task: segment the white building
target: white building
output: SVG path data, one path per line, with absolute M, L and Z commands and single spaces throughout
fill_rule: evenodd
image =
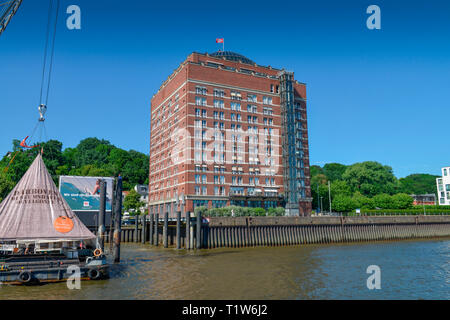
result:
M 442 177 L 436 179 L 437 185 L 437 190 L 439 201 L 439 205 L 450 205 L 450 167 L 446 167 L 442 168 Z
M 145 210 L 143 211 L 147 210 L 148 206 L 148 200 L 149 190 L 149 186 L 147 185 L 136 185 L 134 188 L 135 191 L 141 196 L 140 201 L 144 202 L 145 203 L 145 207 L 140 210 Z

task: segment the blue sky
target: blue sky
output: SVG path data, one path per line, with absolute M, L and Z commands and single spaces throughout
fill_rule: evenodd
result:
M 307 84 L 310 155 L 311 164 L 334 162 L 350 164 L 371 159 L 393 167 L 397 178 L 413 173 L 439 174 L 441 167 L 450 165 L 450 149 L 447 145 L 450 102 L 450 3 L 443 1 L 266 1 L 250 2 L 240 1 L 154 2 L 141 0 L 117 1 L 62 0 L 55 49 L 54 70 L 46 124 L 48 137 L 62 141 L 65 147 L 74 147 L 83 138 L 95 136 L 109 140 L 118 147 L 149 153 L 150 99 L 170 73 L 192 52 L 213 52 L 221 47 L 214 42 L 217 37 L 225 37 L 225 49 L 241 53 L 258 63 L 294 71 L 296 79 Z M 12 139 L 21 139 L 32 132 L 37 119 L 48 0 L 24 0 L 20 10 L 0 38 L 1 96 L 0 156 L 10 150 Z M 70 31 L 65 27 L 66 9 L 71 4 L 80 5 L 82 15 L 81 30 Z M 366 7 L 376 3 L 381 9 L 381 30 L 366 29 Z

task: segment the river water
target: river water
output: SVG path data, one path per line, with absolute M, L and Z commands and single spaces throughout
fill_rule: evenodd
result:
M 196 300 L 219 299 L 223 300 L 248 299 L 450 299 L 450 239 L 435 240 L 319 245 L 307 245 L 291 247 L 283 247 L 203 250 L 195 252 L 178 251 L 173 249 L 154 249 L 147 245 L 122 244 L 122 264 L 112 267 L 110 280 L 94 281 L 82 281 L 80 290 L 69 290 L 65 283 L 51 284 L 35 287 L 0 286 L 0 299 L 192 299 Z M 368 290 L 366 282 L 369 276 L 366 272 L 368 265 L 378 265 L 381 271 L 381 289 Z

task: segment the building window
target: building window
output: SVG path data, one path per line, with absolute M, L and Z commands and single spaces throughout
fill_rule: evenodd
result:
M 218 108 L 222 108 L 223 110 L 224 106 L 224 102 L 225 101 L 221 100 L 214 99 L 214 107 Z
M 216 89 L 214 89 L 214 96 L 217 97 L 224 97 L 225 95 L 225 94 L 224 90 Z
M 195 101 L 196 105 L 201 106 L 206 106 L 206 98 L 199 97 L 195 97 Z
M 257 102 L 257 96 L 253 94 L 248 94 L 247 97 L 248 101 L 251 102 Z
M 230 104 L 231 110 L 238 111 L 242 110 L 241 109 L 241 105 L 240 103 L 232 102 Z
M 272 97 L 268 97 L 264 96 L 263 99 L 263 104 L 272 105 Z
M 206 95 L 207 93 L 207 89 L 205 87 L 201 87 L 197 86 L 196 89 L 196 94 Z
M 241 97 L 241 93 L 236 91 L 231 91 L 231 99 L 234 100 L 239 100 L 243 99 Z
M 247 105 L 247 112 L 256 113 L 257 111 L 257 106 L 253 105 Z

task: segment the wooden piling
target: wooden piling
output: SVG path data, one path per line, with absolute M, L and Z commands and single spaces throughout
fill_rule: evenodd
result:
M 202 220 L 201 213 L 200 210 L 197 214 L 196 221 L 196 249 L 200 249 L 201 247 L 201 238 Z
M 139 224 L 140 216 L 136 215 L 135 217 L 135 221 L 134 238 L 134 242 L 137 243 L 138 241 L 138 234 Z
M 190 212 L 188 211 L 186 211 L 186 224 L 185 241 L 186 249 L 189 250 L 190 248 L 190 232 L 191 228 L 190 223 Z
M 176 249 L 181 249 L 181 211 L 177 211 L 176 231 Z
M 164 214 L 164 218 L 163 233 L 163 244 L 164 248 L 168 248 L 168 214 L 167 210 Z
M 155 240 L 154 243 L 155 246 L 159 246 L 159 234 L 158 230 L 159 218 L 159 214 L 157 213 L 155 214 L 154 231 L 154 236 Z
M 149 236 L 149 239 L 150 245 L 154 245 L 154 215 L 152 212 L 150 215 Z
M 143 215 L 142 218 L 142 227 L 141 234 L 142 232 L 141 239 L 142 244 L 144 244 L 146 243 L 146 215 Z
M 121 228 L 122 206 L 122 178 L 119 174 L 115 190 L 114 203 L 113 208 L 114 206 L 114 229 L 115 227 L 114 234 L 114 243 L 113 247 L 114 253 L 114 262 L 119 264 L 120 260 L 120 252 L 121 232 Z

